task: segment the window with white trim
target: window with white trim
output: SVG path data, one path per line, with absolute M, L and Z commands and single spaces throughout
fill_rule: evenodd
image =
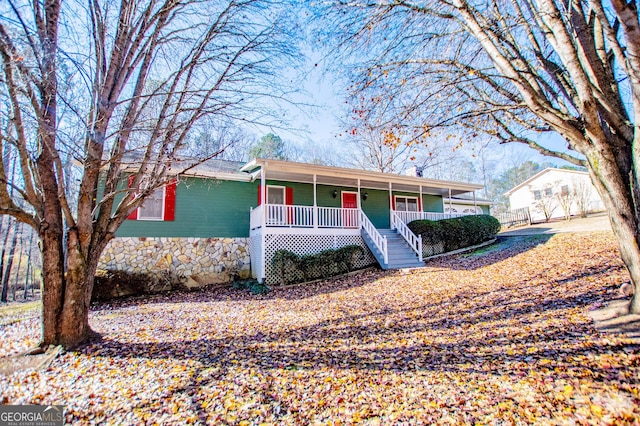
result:
M 415 212 L 419 211 L 418 208 L 418 198 L 414 197 L 395 196 L 395 211 L 402 211 Z
M 281 186 L 274 186 L 268 185 L 266 189 L 267 191 L 267 204 L 275 204 L 282 205 L 286 204 L 285 187 Z
M 145 199 L 142 205 L 138 209 L 138 220 L 163 220 L 164 216 L 165 187 L 162 187 L 157 189 Z

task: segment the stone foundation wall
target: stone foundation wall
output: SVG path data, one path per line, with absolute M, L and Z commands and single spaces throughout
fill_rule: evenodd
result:
M 197 287 L 215 283 L 231 282 L 235 273 L 244 278 L 250 277 L 250 261 L 249 238 L 178 238 L 120 237 L 110 241 L 101 258 L 98 268 L 109 270 L 122 270 L 139 273 L 145 273 L 162 277 L 169 277 L 180 282 L 187 287 Z

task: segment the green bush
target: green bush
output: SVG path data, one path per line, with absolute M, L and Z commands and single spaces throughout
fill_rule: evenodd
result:
M 441 247 L 441 252 L 447 252 L 475 245 L 494 238 L 500 229 L 500 224 L 497 219 L 489 215 L 472 215 L 462 217 L 442 220 L 438 221 L 420 220 L 414 221 L 407 225 L 416 235 L 422 235 L 423 242 L 423 246 L 432 247 Z M 428 255 L 437 253 L 425 253 Z
M 237 280 L 232 283 L 233 288 L 238 289 L 244 290 L 248 290 L 252 293 L 257 295 L 261 294 L 265 294 L 269 292 L 270 288 L 265 284 L 261 283 L 254 279 L 249 279 L 245 280 Z
M 358 261 L 364 254 L 364 249 L 358 245 L 350 245 L 334 250 L 326 250 L 314 255 L 307 255 L 299 256 L 292 252 L 285 250 L 279 250 L 273 255 L 272 264 L 282 284 L 287 284 L 324 278 L 352 271 L 355 267 Z

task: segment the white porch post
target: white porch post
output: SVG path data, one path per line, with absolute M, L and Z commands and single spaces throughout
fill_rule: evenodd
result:
M 263 165 L 261 169 L 261 185 L 260 189 L 261 193 L 261 199 L 263 211 L 262 218 L 262 222 L 263 230 L 266 223 L 267 206 L 266 193 L 266 171 L 264 165 Z
M 448 189 L 449 207 L 449 215 L 451 219 L 453 213 L 452 210 L 452 201 L 451 196 L 452 198 L 451 189 L 451 188 Z
M 423 213 L 424 211 L 423 200 L 422 195 L 422 185 L 420 185 L 419 188 L 419 219 L 423 219 L 424 215 Z
M 318 218 L 317 197 L 317 175 L 313 173 L 313 195 L 314 199 L 313 204 L 313 227 L 317 229 L 318 227 Z
M 393 201 L 392 186 L 392 182 L 389 182 L 389 202 L 390 220 L 390 228 L 392 228 L 392 220 L 391 213 L 394 209 L 393 208 Z
M 265 248 L 266 238 L 266 217 L 267 211 L 266 188 L 266 174 L 265 165 L 262 165 L 261 170 L 261 192 L 262 212 L 261 243 L 262 251 L 261 256 L 262 256 L 260 276 L 260 282 L 266 281 L 266 252 Z
M 358 211 L 361 211 L 361 189 L 360 187 L 361 183 L 360 179 L 357 179 L 357 205 Z M 357 219 L 356 219 L 358 227 L 360 227 L 360 215 L 358 212 L 357 217 Z

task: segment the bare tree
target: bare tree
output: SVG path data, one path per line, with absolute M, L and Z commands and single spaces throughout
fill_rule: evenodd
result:
M 579 213 L 582 218 L 587 217 L 591 207 L 591 202 L 593 198 L 593 194 L 592 185 L 585 180 L 581 179 L 574 179 L 572 183 L 574 198 Z
M 34 237 L 34 232 L 29 232 L 29 243 L 27 249 L 27 256 L 26 263 L 27 265 L 25 274 L 24 287 L 23 299 L 26 301 L 28 298 L 28 292 L 30 281 L 32 286 L 32 294 L 33 292 L 33 285 L 32 274 L 33 266 L 32 262 L 35 260 L 33 255 L 34 249 L 33 245 Z
M 12 231 L 12 237 L 7 259 L 5 267 L 4 263 L 6 244 L 6 239 L 5 242 L 5 246 L 2 251 L 2 261 L 0 265 L 4 265 L 1 283 L 0 301 L 6 303 L 8 300 L 8 293 L 10 282 L 10 278 L 15 255 L 15 253 L 19 231 L 18 232 L 19 224 L 15 223 L 14 229 Z
M 417 129 L 409 129 L 387 121 L 383 100 L 377 96 L 367 99 L 355 92 L 349 100 L 353 106 L 350 112 L 350 120 L 342 122 L 349 146 L 355 155 L 351 158 L 350 165 L 361 169 L 392 173 L 400 173 L 412 167 L 426 175 L 437 178 L 445 178 L 443 171 L 449 172 L 453 165 L 461 156 L 458 149 L 461 145 L 448 143 L 450 136 L 442 135 L 435 131 L 419 133 Z
M 553 188 L 550 184 L 540 189 L 534 191 L 535 196 L 534 205 L 533 203 L 534 209 L 542 213 L 545 218 L 545 222 L 548 222 L 552 218 L 553 214 L 558 207 L 558 203 L 556 198 L 553 192 Z
M 22 263 L 24 253 L 25 245 L 25 235 L 24 227 L 22 223 L 20 223 L 19 239 L 18 243 L 19 251 L 17 254 L 18 260 L 14 276 L 12 288 L 13 300 L 16 301 L 16 293 L 20 284 L 21 273 Z
M 563 211 L 565 220 L 571 220 L 571 213 L 573 206 L 575 197 L 575 193 L 569 189 L 569 185 L 562 185 L 558 183 L 555 188 L 555 197 Z
M 221 120 L 221 118 L 216 116 L 208 116 L 202 118 L 194 127 L 185 144 L 181 151 L 181 155 L 196 158 L 206 157 L 213 152 L 220 152 L 219 158 L 232 161 L 250 161 L 249 151 L 254 137 L 231 120 Z
M 8 102 L 0 103 L 1 115 L 11 124 L 0 132 L 0 150 L 7 143 L 17 147 L 21 178 L 15 186 L 16 197 L 10 195 L 6 170 L 0 167 L 0 211 L 35 228 L 41 241 L 43 261 L 43 344 L 77 345 L 93 335 L 87 319 L 95 272 L 101 253 L 128 215 L 158 188 L 178 178 L 172 170 L 192 128 L 205 116 L 218 116 L 226 119 L 270 125 L 280 116 L 274 102 L 288 94 L 277 83 L 276 72 L 295 62 L 294 44 L 288 34 L 296 28 L 286 7 L 270 0 L 223 0 L 202 2 L 197 0 L 138 0 L 73 2 L 10 0 L 0 5 L 0 95 Z M 70 188 L 63 156 L 71 156 L 77 160 L 79 185 Z M 217 151 L 182 164 L 187 168 L 216 155 Z M 78 126 L 82 132 L 68 130 Z
M 356 130 L 352 130 L 349 139 L 349 144 L 355 154 L 351 157 L 351 166 L 366 170 L 371 170 L 389 173 L 400 173 L 406 166 L 410 160 L 414 148 L 397 140 L 389 133 L 385 133 L 385 131 L 369 125 L 363 124 Z
M 486 133 L 504 142 L 523 143 L 544 155 L 561 158 L 575 165 L 587 167 L 593 182 L 608 211 L 613 230 L 619 242 L 622 258 L 631 276 L 635 290 L 630 306 L 630 312 L 640 313 L 640 172 L 640 152 L 637 148 L 640 137 L 640 25 L 637 2 L 590 0 L 566 2 L 554 0 L 489 0 L 485 2 L 462 0 L 421 2 L 413 1 L 361 1 L 335 0 L 319 12 L 333 21 L 331 27 L 343 60 L 349 60 L 354 72 L 353 89 L 363 97 L 380 99 L 377 112 L 384 111 L 387 121 L 403 128 L 420 129 L 418 135 L 436 128 L 449 129 L 462 140 L 473 139 L 475 134 Z M 550 149 L 537 135 L 547 132 L 559 133 L 567 142 L 567 150 Z

